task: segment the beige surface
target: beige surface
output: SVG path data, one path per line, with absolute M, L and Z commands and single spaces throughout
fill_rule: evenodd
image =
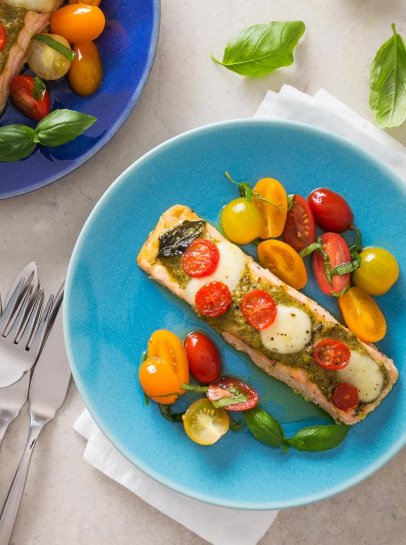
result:
M 154 146 L 186 130 L 212 122 L 253 115 L 268 88 L 278 90 L 284 82 L 309 93 L 324 88 L 371 121 L 368 100 L 369 66 L 378 47 L 391 36 L 390 24 L 395 21 L 399 32 L 406 36 L 405 2 L 373 0 L 204 0 L 162 0 L 162 17 L 158 50 L 152 72 L 139 103 L 125 124 L 111 142 L 91 160 L 66 178 L 35 192 L 0 202 L 0 291 L 3 295 L 17 270 L 33 259 L 38 263 L 41 281 L 48 293 L 56 289 L 65 276 L 72 250 L 83 224 L 101 195 L 127 166 Z M 13 545 L 128 545 L 132 544 L 167 545 L 204 545 L 204 541 L 157 511 L 91 468 L 82 458 L 84 442 L 71 427 L 84 406 L 73 383 L 66 404 L 56 419 L 43 432 L 35 451 L 25 494 L 12 540 Z M 368 480 L 339 495 L 313 505 L 282 511 L 259 545 L 304 545 L 317 542 L 329 545 L 341 544 L 396 545 L 406 543 L 406 504 L 404 493 L 406 454 L 405 449 Z M 263 78 L 247 80 L 216 65 L 210 59 L 211 52 L 221 58 L 226 41 L 237 31 L 253 23 L 302 19 L 308 28 L 297 51 L 295 65 Z M 6 493 L 22 447 L 28 422 L 25 414 L 10 428 L 0 455 L 0 502 Z M 406 144 L 406 126 L 391 133 Z

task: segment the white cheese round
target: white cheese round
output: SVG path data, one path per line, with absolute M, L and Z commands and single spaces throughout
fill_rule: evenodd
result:
M 54 0 L 7 0 L 7 4 L 12 5 L 18 7 L 22 7 L 29 10 L 40 12 L 50 12 L 54 7 Z
M 190 305 L 195 305 L 195 294 L 201 287 L 210 282 L 214 281 L 218 281 L 222 282 L 228 286 L 231 293 L 235 290 L 245 272 L 246 261 L 244 253 L 236 246 L 226 241 L 217 244 L 220 255 L 219 263 L 215 271 L 210 275 L 200 278 L 191 278 L 185 289 L 185 296 Z
M 262 342 L 265 347 L 269 350 L 283 354 L 291 354 L 301 350 L 310 342 L 311 338 L 312 325 L 310 317 L 303 310 L 290 306 L 277 305 L 277 312 L 275 320 L 270 326 L 260 331 Z
M 379 395 L 382 390 L 384 377 L 380 370 L 379 365 L 370 357 L 368 355 L 353 351 L 351 351 L 351 356 L 348 365 L 343 369 L 337 371 L 341 381 L 351 384 L 357 388 L 360 401 L 369 402 L 373 400 Z

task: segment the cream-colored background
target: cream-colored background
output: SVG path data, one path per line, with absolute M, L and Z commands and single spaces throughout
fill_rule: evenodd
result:
M 373 121 L 368 102 L 369 66 L 377 50 L 391 35 L 391 23 L 396 22 L 398 31 L 406 37 L 406 15 L 404 2 L 397 0 L 218 0 L 162 0 L 160 37 L 154 66 L 139 103 L 127 121 L 110 143 L 86 164 L 62 180 L 30 194 L 0 201 L 0 291 L 3 295 L 16 272 L 31 260 L 37 261 L 42 283 L 48 293 L 56 289 L 65 277 L 71 253 L 82 226 L 99 198 L 119 174 L 136 159 L 158 144 L 182 132 L 208 123 L 254 115 L 268 88 L 277 91 L 285 82 L 311 94 L 323 87 L 367 119 Z M 84 441 L 71 427 L 85 406 L 72 383 L 65 406 L 43 433 L 36 448 L 22 505 L 12 539 L 13 545 L 202 545 L 206 542 L 145 503 L 89 466 L 82 458 Z M 406 543 L 406 502 L 404 492 L 406 477 L 406 453 L 405 449 L 383 468 L 364 482 L 337 496 L 312 505 L 282 511 L 259 545 L 304 545 L 312 543 L 335 544 L 401 545 Z M 227 40 L 243 27 L 273 20 L 304 20 L 306 32 L 296 51 L 294 65 L 260 79 L 247 80 L 213 63 L 210 58 L 211 52 L 220 58 Z M 4 498 L 24 443 L 28 421 L 26 411 L 11 427 L 0 453 L 0 502 Z M 406 126 L 390 133 L 406 144 Z

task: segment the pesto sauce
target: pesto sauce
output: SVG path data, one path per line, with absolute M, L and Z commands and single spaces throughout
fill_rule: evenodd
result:
M 7 40 L 5 45 L 0 54 L 0 75 L 3 71 L 11 48 L 16 43 L 19 34 L 24 25 L 24 18 L 27 11 L 25 8 L 12 6 L 4 3 L 0 3 L 0 22 L 3 26 L 6 32 Z

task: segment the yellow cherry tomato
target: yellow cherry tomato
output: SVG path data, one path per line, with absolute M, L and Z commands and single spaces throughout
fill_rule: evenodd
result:
M 211 402 L 206 398 L 202 398 L 197 400 L 190 406 L 182 417 L 185 430 L 190 439 L 201 445 L 211 445 L 218 441 L 229 429 L 229 417 L 226 411 L 221 408 L 214 408 Z
M 163 360 L 172 368 L 179 380 L 179 384 L 185 383 L 189 382 L 189 370 L 187 354 L 183 344 L 179 338 L 173 333 L 167 330 L 157 330 L 151 336 L 148 343 L 148 357 L 157 357 Z
M 50 23 L 51 27 L 51 32 L 63 36 L 72 44 L 83 42 L 90 42 L 97 38 L 103 30 L 105 25 L 105 16 L 99 7 L 80 3 L 78 4 L 68 4 L 57 10 L 52 14 Z
M 102 65 L 97 45 L 93 42 L 84 42 L 73 45 L 73 51 L 75 52 L 75 56 L 68 74 L 69 83 L 73 91 L 79 95 L 84 96 L 88 96 L 94 93 L 98 88 L 101 82 L 103 73 Z
M 376 303 L 369 294 L 359 287 L 355 286 L 349 289 L 344 295 L 338 298 L 338 302 L 345 322 L 349 329 L 354 333 L 362 340 L 368 342 L 376 342 L 382 339 L 386 333 L 386 321 L 381 311 Z
M 301 289 L 307 284 L 307 271 L 302 257 L 289 245 L 279 240 L 270 239 L 262 242 L 257 246 L 258 258 L 262 266 L 268 269 L 283 281 L 296 289 Z
M 223 230 L 227 237 L 233 242 L 240 244 L 246 244 L 258 238 L 264 227 L 264 221 L 261 213 L 258 207 L 252 202 L 247 201 L 245 197 L 241 197 L 233 200 L 222 208 L 220 220 Z
M 352 278 L 354 283 L 371 295 L 378 296 L 387 292 L 397 280 L 399 275 L 399 267 L 395 258 L 390 252 L 385 249 L 376 247 L 367 247 L 360 252 L 361 262 L 360 267 L 354 271 Z
M 161 404 L 171 404 L 175 402 L 183 392 L 179 389 L 181 384 L 177 375 L 172 367 L 165 361 L 157 357 L 148 357 L 141 365 L 139 371 L 139 380 L 142 388 L 146 395 L 155 401 Z
M 257 182 L 254 189 L 259 195 L 274 205 L 272 205 L 260 200 L 254 198 L 254 203 L 260 208 L 265 224 L 263 229 L 259 236 L 264 239 L 278 237 L 282 234 L 286 222 L 288 203 L 286 191 L 280 182 L 272 178 L 263 178 Z
M 54 48 L 48 45 L 43 41 L 33 38 L 29 44 L 26 55 L 28 65 L 34 73 L 42 79 L 49 80 L 56 80 L 61 78 L 66 75 L 71 65 L 71 61 L 61 53 Z M 43 33 L 42 36 L 46 36 L 66 47 L 69 50 L 71 50 L 70 45 L 64 37 L 56 34 Z

